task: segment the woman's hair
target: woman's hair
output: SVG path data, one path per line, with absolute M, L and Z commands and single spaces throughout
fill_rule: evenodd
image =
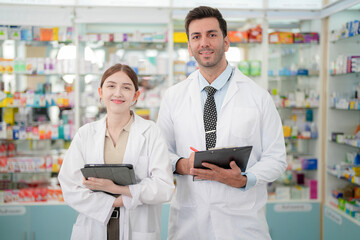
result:
M 224 38 L 227 36 L 227 24 L 219 10 L 215 8 L 213 8 L 206 6 L 201 6 L 191 10 L 187 15 L 185 19 L 185 25 L 186 33 L 189 40 L 189 26 L 192 21 L 205 18 L 209 18 L 213 17 L 217 19 Z
M 135 87 L 135 91 L 138 91 L 139 87 L 138 82 L 138 78 L 136 74 L 132 68 L 127 65 L 123 64 L 116 64 L 106 70 L 103 75 L 101 80 L 100 87 L 101 89 L 106 79 L 110 76 L 118 72 L 123 72 L 130 78 L 133 83 Z

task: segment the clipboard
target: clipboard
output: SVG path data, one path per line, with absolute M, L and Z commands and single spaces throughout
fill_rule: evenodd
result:
M 239 147 L 225 148 L 203 151 L 195 152 L 194 164 L 194 168 L 198 168 L 207 169 L 206 167 L 202 166 L 202 162 L 206 162 L 209 163 L 214 164 L 222 168 L 230 169 L 230 161 L 234 161 L 241 170 L 241 172 L 245 172 L 250 155 L 252 150 L 252 146 L 245 146 L 243 147 Z
M 115 184 L 123 186 L 131 185 L 136 183 L 135 175 L 134 171 L 133 166 L 132 164 L 85 164 L 84 168 L 80 168 L 83 175 L 86 179 L 90 177 L 101 178 L 112 180 Z

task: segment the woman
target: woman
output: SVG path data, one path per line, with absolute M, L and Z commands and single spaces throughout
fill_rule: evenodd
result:
M 170 201 L 174 190 L 173 178 L 166 144 L 159 130 L 153 122 L 143 119 L 129 109 L 136 101 L 139 96 L 137 75 L 128 65 L 116 64 L 105 71 L 102 77 L 100 86 L 98 90 L 100 97 L 107 109 L 107 115 L 102 120 L 87 124 L 80 128 L 72 141 L 71 145 L 67 152 L 59 174 L 59 179 L 64 196 L 65 202 L 79 213 L 77 220 L 74 226 L 71 239 L 92 239 L 96 240 L 105 239 L 160 239 L 161 203 Z M 135 170 L 136 184 L 128 186 L 117 186 L 111 180 L 94 178 L 85 179 L 80 170 L 84 165 L 89 163 L 93 164 L 104 163 L 117 163 L 132 164 Z M 114 194 L 120 194 L 119 198 L 100 191 L 95 192 L 91 190 L 99 190 Z M 115 211 L 119 208 L 119 212 Z

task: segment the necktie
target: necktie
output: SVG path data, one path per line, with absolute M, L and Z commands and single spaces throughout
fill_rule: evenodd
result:
M 206 146 L 207 149 L 212 148 L 214 148 L 216 144 L 216 133 L 217 115 L 216 106 L 215 102 L 214 95 L 217 90 L 210 86 L 205 87 L 205 89 L 208 95 L 204 106 L 204 116 L 203 114 L 205 132 Z

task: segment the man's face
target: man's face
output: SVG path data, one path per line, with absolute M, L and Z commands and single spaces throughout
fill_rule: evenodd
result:
M 225 52 L 228 51 L 229 45 L 230 43 L 227 36 L 224 38 L 217 19 L 212 17 L 210 18 L 206 18 L 194 20 L 190 23 L 189 28 L 189 34 L 188 49 L 190 56 L 194 56 L 200 67 L 209 68 L 216 67 L 219 63 L 226 62 L 225 56 Z

